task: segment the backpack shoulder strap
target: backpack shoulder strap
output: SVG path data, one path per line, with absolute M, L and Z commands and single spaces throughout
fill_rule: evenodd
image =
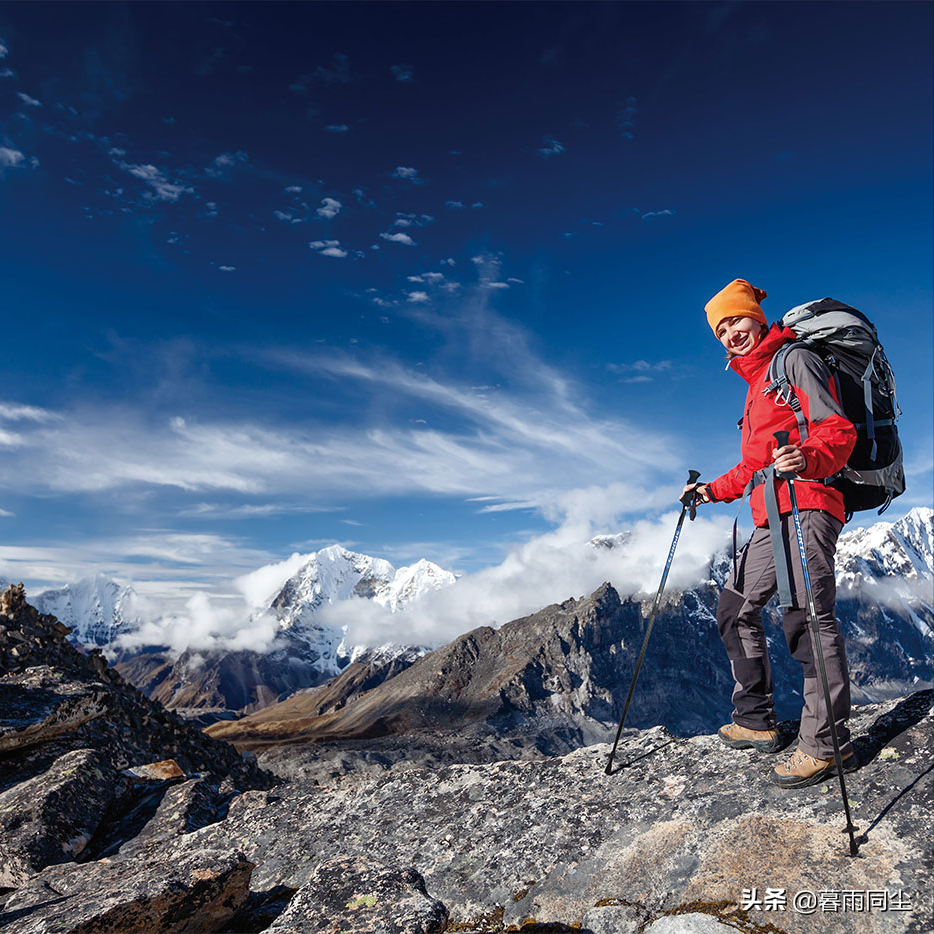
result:
M 777 400 L 780 404 L 784 402 L 788 404 L 795 416 L 801 442 L 806 441 L 808 436 L 807 421 L 793 387 L 787 376 L 785 358 L 792 349 L 800 347 L 806 347 L 806 342 L 800 340 L 787 343 L 778 349 L 770 362 L 766 377 L 768 384 L 763 393 L 777 392 Z

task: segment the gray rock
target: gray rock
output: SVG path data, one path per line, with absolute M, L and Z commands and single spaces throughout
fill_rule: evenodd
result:
M 7 934 L 119 934 L 130 931 L 167 933 L 221 931 L 247 900 L 250 874 L 254 866 L 234 851 L 179 848 L 159 859 L 148 853 L 133 860 L 112 862 L 106 859 L 83 865 L 71 864 L 49 868 L 17 890 L 6 903 L 0 917 L 0 925 Z
M 53 739 L 63 733 L 72 731 L 105 713 L 107 706 L 107 693 L 102 687 L 71 682 L 64 683 L 47 668 L 35 667 L 22 673 L 8 676 L 0 683 L 0 752 L 4 753 Z
M 0 793 L 0 888 L 16 887 L 46 866 L 73 860 L 86 848 L 112 801 L 117 777 L 102 754 L 92 749 L 80 749 L 66 754 L 55 760 L 48 771 L 32 777 Z
M 218 787 L 198 777 L 168 787 L 165 782 L 155 788 L 137 786 L 130 800 L 124 803 L 120 809 L 108 817 L 107 825 L 101 829 L 90 849 L 93 858 L 110 857 L 125 859 L 217 821 L 226 815 L 229 796 L 220 793 Z
M 172 758 L 185 773 L 205 773 L 219 782 L 227 780 L 232 788 L 272 787 L 276 780 L 245 760 L 229 745 L 212 739 L 141 694 L 112 670 L 99 650 L 83 655 L 67 642 L 68 629 L 51 616 L 43 615 L 27 602 L 21 584 L 0 592 L 0 721 L 5 720 L 7 745 L 13 755 L 0 757 L 0 790 L 47 769 L 55 758 L 75 749 L 96 748 L 115 769 Z
M 644 929 L 644 934 L 727 934 L 727 932 L 737 930 L 735 926 L 722 923 L 712 916 L 708 914 L 694 912 L 683 914 L 667 916 L 657 920 Z
M 562 757 L 536 761 L 447 766 L 426 771 L 389 772 L 376 779 L 353 776 L 321 785 L 297 782 L 271 792 L 251 791 L 236 798 L 225 821 L 194 832 L 188 839 L 196 846 L 237 845 L 256 864 L 256 890 L 304 885 L 322 862 L 357 852 L 389 865 L 413 866 L 425 879 L 428 890 L 448 907 L 453 923 L 467 925 L 500 910 L 503 925 L 518 925 L 528 917 L 542 923 L 577 925 L 598 902 L 615 897 L 640 905 L 652 919 L 705 902 L 737 910 L 745 887 L 782 887 L 790 898 L 800 890 L 903 890 L 912 910 L 848 912 L 847 931 L 857 934 L 895 934 L 921 923 L 928 905 L 928 867 L 934 860 L 930 826 L 934 816 L 934 788 L 929 769 L 934 750 L 934 692 L 926 691 L 905 700 L 860 709 L 851 724 L 864 767 L 846 777 L 855 820 L 865 838 L 857 860 L 848 855 L 836 782 L 787 793 L 766 781 L 778 758 L 726 748 L 714 735 L 679 740 L 662 729 L 624 732 L 613 776 L 604 775 L 608 744 L 584 748 Z M 807 934 L 841 918 L 788 912 L 777 926 L 789 934 Z
M 636 906 L 617 904 L 607 904 L 593 907 L 585 914 L 580 930 L 593 934 L 640 934 L 648 916 L 646 911 Z
M 343 858 L 330 861 L 318 867 L 293 898 L 284 912 L 268 930 L 272 934 L 310 934 L 315 931 L 337 934 L 433 934 L 444 930 L 448 919 L 448 912 L 444 905 L 427 894 L 423 877 L 413 869 L 400 869 L 361 858 Z

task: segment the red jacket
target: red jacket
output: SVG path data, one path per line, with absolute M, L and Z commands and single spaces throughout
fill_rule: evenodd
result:
M 747 355 L 734 357 L 729 365 L 749 383 L 742 425 L 741 462 L 707 485 L 708 497 L 715 501 L 730 501 L 740 497 L 754 473 L 774 462 L 772 452 L 777 446 L 773 433 L 780 430 L 790 431 L 789 443 L 798 444 L 808 463 L 795 485 L 799 508 L 822 510 L 845 522 L 845 513 L 842 494 L 832 487 L 818 482 L 838 472 L 846 463 L 856 441 L 856 429 L 843 415 L 829 370 L 817 354 L 805 349 L 797 349 L 786 357 L 786 373 L 795 390 L 808 425 L 808 438 L 802 444 L 794 413 L 788 405 L 776 403 L 776 393 L 762 394 L 767 385 L 767 370 L 773 355 L 783 344 L 795 339 L 793 330 L 774 324 L 756 347 Z M 760 527 L 768 525 L 764 500 L 764 484 L 759 484 L 750 495 L 754 524 Z M 783 514 L 791 511 L 786 482 L 777 480 L 779 509 Z

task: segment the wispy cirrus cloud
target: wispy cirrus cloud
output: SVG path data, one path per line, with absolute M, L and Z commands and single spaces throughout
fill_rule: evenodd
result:
M 305 94 L 315 84 L 331 85 L 347 84 L 357 80 L 358 76 L 351 71 L 348 56 L 340 52 L 335 52 L 328 65 L 318 65 L 313 72 L 301 76 L 288 85 L 290 90 L 299 94 Z
M 633 139 L 634 135 L 633 131 L 635 118 L 637 112 L 637 98 L 633 96 L 628 96 L 617 104 L 615 114 L 616 124 L 620 134 L 623 139 Z
M 539 154 L 546 158 L 566 152 L 565 146 L 557 140 L 550 137 L 543 137 L 541 147 L 536 150 Z
M 662 209 L 664 210 L 652 211 L 641 214 L 642 221 L 655 217 L 674 216 L 677 211 L 670 209 Z
M 654 363 L 639 359 L 632 363 L 607 363 L 607 369 L 621 377 L 621 382 L 628 383 L 640 383 L 653 381 L 660 376 L 669 377 L 673 369 L 673 362 L 669 360 L 664 360 Z
M 399 64 L 390 66 L 390 72 L 396 81 L 402 83 L 411 83 L 414 79 L 414 69 L 412 66 Z
M 24 92 L 17 92 L 17 96 L 26 107 L 38 108 L 42 106 L 42 102 L 35 98 Z

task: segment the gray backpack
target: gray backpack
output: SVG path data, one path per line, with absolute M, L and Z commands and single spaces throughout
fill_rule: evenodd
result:
M 842 490 L 846 514 L 879 507 L 880 515 L 905 489 L 902 451 L 897 430 L 897 420 L 901 412 L 897 403 L 894 376 L 872 322 L 857 309 L 829 297 L 791 308 L 781 319 L 781 325 L 792 329 L 799 339 L 784 345 L 774 356 L 769 367 L 767 392 L 773 392 L 794 411 L 802 441 L 808 437 L 806 420 L 785 371 L 785 358 L 802 345 L 817 353 L 829 368 L 835 383 L 838 399 L 845 415 L 857 429 L 857 442 L 843 471 L 823 482 Z

